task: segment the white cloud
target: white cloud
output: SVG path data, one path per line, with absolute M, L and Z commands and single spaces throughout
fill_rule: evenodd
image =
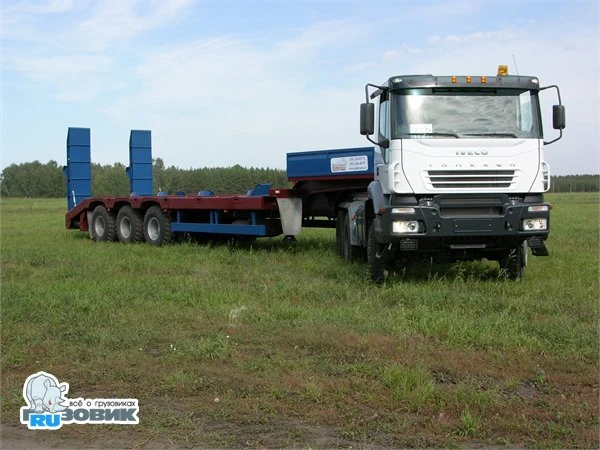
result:
M 427 39 L 429 43 L 433 44 L 441 42 L 451 44 L 464 43 L 472 41 L 495 41 L 493 42 L 511 40 L 518 38 L 519 32 L 515 27 L 508 27 L 495 31 L 479 31 L 461 35 L 452 34 L 444 37 L 436 36 L 438 35 L 431 36 Z
M 406 43 L 401 43 L 396 49 L 385 51 L 382 55 L 382 59 L 386 62 L 393 62 L 401 56 L 418 54 L 423 52 L 424 50 L 423 48 L 410 45 Z
M 3 11 L 3 24 L 7 29 L 5 35 L 7 43 L 4 47 L 4 68 L 19 76 L 23 80 L 46 85 L 50 95 L 65 101 L 90 101 L 102 94 L 120 89 L 127 85 L 119 71 L 127 71 L 128 64 L 119 53 L 124 43 L 129 40 L 176 20 L 183 15 L 190 2 L 186 0 L 169 2 L 113 1 L 93 2 L 93 10 L 85 10 L 87 17 L 63 27 L 60 21 L 54 22 L 49 16 L 64 18 L 74 10 L 81 15 L 81 5 L 69 1 L 27 2 L 13 5 Z
M 315 40 L 312 26 L 308 33 L 299 31 L 296 36 L 268 47 L 258 46 L 257 42 L 225 37 L 165 47 L 146 54 L 144 62 L 137 67 L 133 75 L 139 82 L 136 89 L 119 100 L 105 105 L 105 111 L 121 123 L 130 123 L 132 127 L 152 128 L 157 155 L 163 157 L 169 164 L 186 165 L 225 165 L 284 166 L 286 151 L 357 144 L 362 142 L 357 132 L 356 113 L 362 94 L 360 87 L 352 94 L 338 88 L 327 88 L 309 83 L 312 76 L 308 68 L 314 63 L 316 47 L 326 47 L 341 37 L 338 33 L 317 33 L 322 37 Z M 340 139 L 340 131 L 351 130 L 350 139 Z
M 139 34 L 167 24 L 180 18 L 191 4 L 190 0 L 166 1 L 112 1 L 108 0 L 97 3 L 92 15 L 78 24 L 76 33 L 79 37 L 89 48 L 99 50 L 123 41 Z
M 364 28 L 354 21 L 346 20 L 333 20 L 329 21 L 321 21 L 303 28 L 296 28 L 292 30 L 293 37 L 276 43 L 274 52 L 280 56 L 286 55 L 295 57 L 302 55 L 308 56 L 318 49 L 329 46 L 345 41 L 350 38 L 355 39 L 364 33 Z
M 25 1 L 17 3 L 12 3 L 4 8 L 5 12 L 12 15 L 25 14 L 34 14 L 38 15 L 62 13 L 71 9 L 74 4 L 73 0 L 48 0 L 44 1 Z
M 110 68 L 112 61 L 110 57 L 103 55 L 79 55 L 75 56 L 49 56 L 33 57 L 21 56 L 13 57 L 10 61 L 11 69 L 25 73 L 34 81 L 51 81 L 58 82 L 65 81 L 65 77 L 79 73 L 101 73 L 106 71 Z
M 115 67 L 113 59 L 104 55 L 79 55 L 75 56 L 43 56 L 35 57 L 17 56 L 10 59 L 7 65 L 12 70 L 24 74 L 32 82 L 46 86 L 58 100 L 83 102 L 95 99 L 102 93 L 116 88 L 120 83 L 115 80 L 107 81 L 107 75 Z
M 398 51 L 392 50 L 387 50 L 389 51 L 385 51 L 382 55 L 383 60 L 388 61 L 392 61 L 396 59 L 400 54 Z
M 363 71 L 363 70 L 377 66 L 377 65 L 378 64 L 373 61 L 369 61 L 365 62 L 362 62 L 354 64 L 351 65 L 344 68 L 345 73 L 346 72 L 354 72 Z

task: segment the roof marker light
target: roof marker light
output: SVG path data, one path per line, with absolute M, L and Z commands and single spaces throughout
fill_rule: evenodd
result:
M 466 81 L 467 83 L 471 83 L 472 81 L 472 80 L 471 76 L 466 76 Z
M 487 82 L 487 77 L 485 76 L 481 76 L 481 83 L 484 84 Z
M 457 77 L 456 76 L 452 76 L 451 78 L 451 82 L 454 83 L 458 82 L 457 81 Z

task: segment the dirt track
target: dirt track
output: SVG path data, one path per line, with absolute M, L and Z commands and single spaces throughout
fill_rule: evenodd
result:
M 0 449 L 44 449 L 49 448 L 72 449 L 154 449 L 177 448 L 212 448 L 208 443 L 196 442 L 175 442 L 155 434 L 147 435 L 134 428 L 125 426 L 108 429 L 97 425 L 91 433 L 88 426 L 76 425 L 70 425 L 56 431 L 33 431 L 20 424 L 0 424 Z M 305 445 L 320 448 L 348 448 L 365 446 L 338 439 L 335 430 L 325 426 L 313 426 L 296 423 L 284 424 L 280 427 L 249 425 L 235 425 L 225 423 L 214 425 L 213 433 L 219 433 L 235 435 L 242 447 L 290 447 L 289 434 L 292 429 L 303 434 L 306 440 Z

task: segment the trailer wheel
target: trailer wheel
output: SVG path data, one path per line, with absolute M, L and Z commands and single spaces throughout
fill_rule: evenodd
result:
M 108 212 L 106 208 L 100 205 L 95 208 L 91 216 L 90 231 L 91 238 L 96 241 L 112 241 L 116 240 L 116 223 L 114 214 Z
M 338 250 L 338 254 L 346 261 L 361 259 L 363 256 L 363 248 L 351 244 L 350 227 L 350 222 L 349 213 L 345 210 L 340 210 L 337 215 L 336 234 L 336 245 Z
M 377 283 L 382 283 L 385 279 L 385 262 L 383 257 L 377 257 L 378 252 L 382 249 L 382 245 L 376 240 L 374 231 L 375 229 L 375 223 L 373 222 L 370 227 L 367 242 L 367 262 L 371 279 Z
M 513 280 L 517 280 L 524 277 L 525 269 L 528 259 L 528 248 L 525 240 L 522 245 L 506 252 L 499 260 L 500 267 L 501 271 L 507 279 Z
M 144 218 L 143 227 L 144 237 L 147 243 L 158 246 L 170 243 L 172 241 L 173 237 L 170 226 L 170 219 L 168 215 L 164 213 L 159 206 L 152 206 L 147 210 Z
M 343 257 L 343 248 L 342 237 L 343 239 L 342 232 L 343 222 L 345 215 L 345 210 L 341 209 L 337 212 L 336 225 L 336 251 L 339 256 Z
M 143 216 L 137 211 L 127 204 L 121 208 L 117 216 L 116 225 L 116 232 L 119 241 L 123 243 L 134 243 L 141 242 L 144 238 Z

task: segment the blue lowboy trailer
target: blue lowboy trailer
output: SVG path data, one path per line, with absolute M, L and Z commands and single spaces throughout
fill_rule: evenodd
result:
M 151 132 L 147 130 L 131 130 L 129 148 L 130 164 L 126 171 L 130 181 L 130 195 L 126 197 L 112 196 L 93 197 L 91 193 L 91 154 L 90 130 L 86 128 L 69 128 L 67 138 L 67 164 L 64 169 L 67 185 L 68 211 L 66 215 L 66 228 L 89 232 L 91 239 L 97 241 L 119 241 L 124 243 L 147 242 L 153 245 L 168 244 L 180 233 L 239 238 L 271 237 L 283 234 L 289 239 L 295 238 L 304 226 L 336 227 L 338 201 L 349 194 L 364 191 L 373 178 L 374 162 L 373 147 L 290 153 L 287 157 L 288 178 L 294 184 L 294 188 L 274 188 L 270 185 L 260 184 L 243 194 L 215 195 L 211 190 L 194 193 L 174 193 L 160 192 L 153 194 L 152 169 Z

